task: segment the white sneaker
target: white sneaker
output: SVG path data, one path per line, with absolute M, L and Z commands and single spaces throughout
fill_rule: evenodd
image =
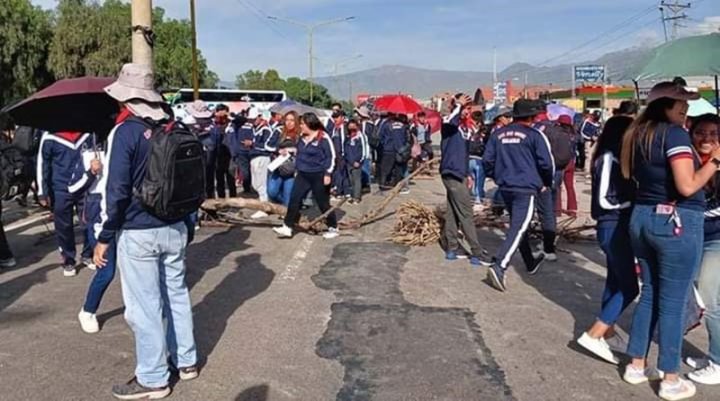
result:
M 0 260 L 0 268 L 12 268 L 16 266 L 18 264 L 17 263 L 15 259 L 11 257 L 11 258 Z
M 669 401 L 677 401 L 687 399 L 693 397 L 696 393 L 696 388 L 693 383 L 680 377 L 677 381 L 672 383 L 664 381 L 660 383 L 660 388 L 658 395 L 661 399 Z
M 696 370 L 688 374 L 688 377 L 695 382 L 702 384 L 709 385 L 716 385 L 720 384 L 720 365 L 716 364 L 712 361 L 708 361 L 708 365 L 704 368 Z
M 265 218 L 269 216 L 266 212 L 262 211 L 256 211 L 251 217 L 251 219 L 260 219 Z
M 686 357 L 685 362 L 688 366 L 695 370 L 701 369 L 708 366 L 709 360 L 702 358 Z
M 651 381 L 661 380 L 664 376 L 663 372 L 660 371 L 653 368 L 646 367 L 645 369 L 640 369 L 631 364 L 628 364 L 623 375 L 623 380 L 630 384 L 636 385 Z
M 290 238 L 293 236 L 292 229 L 284 224 L 280 227 L 274 227 L 273 230 L 279 237 L 284 238 Z
M 76 276 L 77 272 L 76 266 L 72 265 L 63 265 L 63 276 L 67 277 L 71 277 Z
M 583 333 L 583 334 L 577 341 L 578 344 L 588 351 L 600 358 L 610 363 L 618 365 L 619 361 L 611 351 L 609 346 L 602 337 L 597 339 L 593 338 L 587 333 Z
M 332 239 L 337 238 L 340 234 L 338 229 L 337 228 L 333 228 L 331 227 L 330 229 L 329 227 L 327 232 L 323 234 L 323 238 L 326 239 Z
M 99 332 L 99 325 L 97 320 L 95 314 L 90 313 L 83 310 L 82 308 L 78 315 L 78 319 L 81 325 L 82 330 L 86 333 L 91 334 Z
M 536 258 L 541 257 L 539 256 L 544 255 L 546 261 L 554 262 L 558 260 L 557 254 L 555 253 L 546 253 L 543 251 L 537 251 L 532 253 L 533 257 Z

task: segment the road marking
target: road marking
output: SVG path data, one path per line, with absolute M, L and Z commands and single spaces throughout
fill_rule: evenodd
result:
M 314 238 L 311 236 L 306 236 L 302 241 L 299 247 L 292 257 L 290 261 L 280 276 L 281 279 L 285 281 L 295 281 L 297 273 L 306 257 L 308 252 L 314 241 Z
M 11 224 L 3 228 L 7 231 L 11 231 L 22 228 L 26 227 L 40 221 L 47 219 L 50 213 L 42 213 L 36 216 L 25 219 L 22 219 Z

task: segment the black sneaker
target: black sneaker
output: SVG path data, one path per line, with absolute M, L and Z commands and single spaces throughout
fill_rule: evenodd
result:
M 199 369 L 196 365 L 182 368 L 178 368 L 168 359 L 168 365 L 169 369 L 173 374 L 177 374 L 182 381 L 187 381 L 195 379 L 199 376 Z
M 545 255 L 544 253 L 540 253 L 534 260 L 531 265 L 527 266 L 527 270 L 530 275 L 536 275 L 539 270 L 541 265 L 545 259 Z
M 161 399 L 167 397 L 171 392 L 171 388 L 167 385 L 163 387 L 155 388 L 151 388 L 143 386 L 137 382 L 137 380 L 134 376 L 128 383 L 119 385 L 113 385 L 112 392 L 113 396 L 119 399 L 124 400 L 155 399 Z

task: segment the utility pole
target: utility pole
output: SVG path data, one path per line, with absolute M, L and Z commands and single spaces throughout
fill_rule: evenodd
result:
M 528 97 L 528 72 L 526 71 L 524 75 L 524 86 L 523 90 L 524 94 L 523 96 L 526 100 Z
M 199 78 L 197 50 L 196 18 L 195 7 L 195 0 L 190 0 L 191 27 L 192 41 L 192 74 L 193 96 L 194 100 L 199 100 Z
M 313 42 L 314 32 L 317 28 L 354 19 L 356 18 L 353 16 L 314 23 L 315 24 L 309 24 L 286 18 L 271 16 L 267 16 L 268 19 L 285 22 L 294 25 L 298 26 L 306 30 L 308 34 L 309 71 L 310 93 L 310 102 L 312 103 L 314 99 L 314 91 L 313 87 L 314 83 L 313 50 Z
M 677 39 L 678 33 L 678 28 L 684 26 L 679 22 L 688 18 L 687 14 L 685 14 L 685 10 L 691 8 L 691 3 L 680 3 L 679 0 L 675 0 L 674 3 L 669 3 L 663 0 L 660 5 L 668 10 L 672 13 L 672 17 L 663 17 L 663 21 L 672 21 L 672 34 L 671 39 L 673 40 Z
M 132 0 L 131 5 L 132 44 L 132 63 L 149 65 L 152 70 L 153 56 L 152 41 L 153 37 L 152 28 L 152 0 Z
M 668 41 L 668 35 L 665 16 L 664 12 L 664 8 L 661 6 L 659 8 L 661 15 L 661 22 L 663 27 L 664 37 L 666 44 Z

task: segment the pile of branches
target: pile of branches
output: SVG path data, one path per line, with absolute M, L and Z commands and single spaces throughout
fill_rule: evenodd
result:
M 422 203 L 412 200 L 407 202 L 402 203 L 396 211 L 397 217 L 392 233 L 391 240 L 396 243 L 411 246 L 425 246 L 436 242 L 440 239 L 441 231 L 440 222 L 432 209 L 425 207 Z

